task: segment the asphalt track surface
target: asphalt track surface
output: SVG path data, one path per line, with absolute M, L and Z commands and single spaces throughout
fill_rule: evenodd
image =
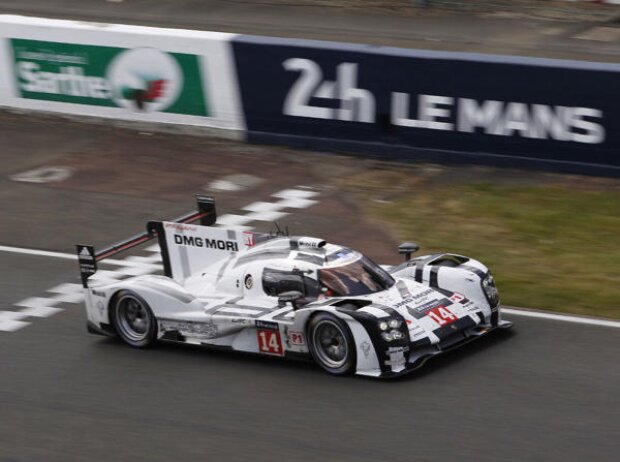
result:
M 423 369 L 400 380 L 380 381 L 355 377 L 331 378 L 315 365 L 166 344 L 145 351 L 132 349 L 115 340 L 86 334 L 83 306 L 66 303 L 53 316 L 28 318 L 29 325 L 11 332 L 0 332 L 0 462 L 129 460 L 138 461 L 191 460 L 228 461 L 399 461 L 616 461 L 620 442 L 620 382 L 619 353 L 620 329 L 512 316 L 514 331 L 497 333 L 427 363 Z M 319 192 L 316 204 L 288 215 L 285 223 L 337 242 L 346 242 L 388 263 L 395 262 L 394 241 L 377 224 L 365 221 L 362 206 L 333 187 L 334 177 L 350 169 L 373 165 L 330 157 L 186 137 L 140 133 L 93 125 L 3 114 L 0 119 L 1 156 L 0 175 L 0 245 L 70 252 L 75 242 L 94 242 L 98 247 L 138 232 L 147 218 L 174 217 L 192 208 L 191 194 L 214 179 L 234 173 L 253 173 L 265 180 L 245 191 L 217 193 L 219 213 L 238 213 L 250 202 L 269 200 L 274 192 L 304 184 Z M 20 299 L 43 296 L 50 287 L 77 282 L 77 265 L 74 260 L 0 252 L 0 311 L 17 311 Z M 72 178 L 56 183 L 36 184 L 11 181 L 12 174 L 53 164 L 74 167 Z M 169 162 L 172 157 L 180 172 L 175 173 Z
M 501 332 L 431 361 L 418 372 L 395 381 L 329 377 L 314 365 L 165 344 L 146 351 L 130 349 L 116 340 L 86 334 L 83 308 L 78 304 L 60 304 L 60 311 L 48 317 L 30 317 L 25 327 L 0 334 L 0 462 L 129 460 L 306 461 L 617 461 L 620 448 L 620 406 L 619 329 L 513 316 L 514 330 Z M 257 147 L 193 138 L 189 139 L 5 114 L 0 116 L 0 200 L 0 245 L 70 252 L 76 242 L 91 242 L 100 247 L 138 232 L 147 219 L 174 217 L 192 208 L 191 196 L 213 180 L 237 173 L 258 175 L 263 181 L 245 191 L 217 193 L 219 213 L 239 213 L 249 202 L 269 200 L 274 191 L 306 184 L 320 192 L 318 204 L 287 216 L 287 225 L 356 247 L 382 262 L 393 263 L 396 242 L 378 225 L 363 219 L 363 206 L 335 189 L 334 178 L 355 169 L 372 168 L 371 163 Z M 619 61 L 617 45 L 574 40 L 572 35 L 590 25 L 578 22 L 557 24 L 507 20 L 382 18 L 357 13 L 344 16 L 327 10 L 215 1 L 126 1 L 121 3 L 85 0 L 0 0 L 0 12 L 41 16 L 374 43 L 401 46 Z M 50 287 L 78 281 L 76 261 L 0 252 L 0 311 L 18 311 L 20 300 L 44 296 Z M 46 166 L 66 166 L 75 172 L 64 182 L 46 184 L 16 183 L 9 178 L 15 173 Z

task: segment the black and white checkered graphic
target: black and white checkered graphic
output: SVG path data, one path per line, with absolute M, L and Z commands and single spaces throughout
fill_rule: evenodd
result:
M 83 289 L 80 283 L 65 283 L 48 289 L 44 295 L 37 297 L 29 297 L 15 304 L 12 309 L 0 311 L 0 332 L 12 332 L 17 331 L 29 325 L 34 320 L 38 318 L 47 318 L 76 304 L 82 304 L 84 300 Z M 245 214 L 227 214 L 219 217 L 215 226 L 230 228 L 243 231 L 252 229 L 251 222 L 260 221 L 272 222 L 282 218 L 290 213 L 285 209 L 300 209 L 309 207 L 318 202 L 314 199 L 319 193 L 311 188 L 303 187 L 298 187 L 281 191 L 272 195 L 278 201 L 270 202 L 256 202 L 243 207 Z M 159 245 L 155 244 L 142 249 L 138 254 L 129 256 L 121 260 L 108 261 L 103 260 L 100 265 L 115 269 L 100 269 L 89 279 L 94 283 L 113 283 L 130 277 L 161 272 L 162 268 Z

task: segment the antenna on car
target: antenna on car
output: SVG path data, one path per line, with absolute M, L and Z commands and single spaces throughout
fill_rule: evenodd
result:
M 274 222 L 275 228 L 276 226 L 276 231 L 275 236 L 278 237 L 285 236 L 289 236 L 289 231 L 288 226 L 286 226 L 284 231 L 282 230 L 277 222 Z

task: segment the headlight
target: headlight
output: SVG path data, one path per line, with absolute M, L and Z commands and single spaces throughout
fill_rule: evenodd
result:
M 389 329 L 387 328 L 393 329 L 397 329 L 401 326 L 402 322 L 400 320 L 396 319 L 390 319 L 386 321 L 380 321 L 379 324 L 379 329 L 382 331 L 386 331 Z
M 482 287 L 486 297 L 490 304 L 492 308 L 498 305 L 499 301 L 499 296 L 497 288 L 493 276 L 490 274 L 482 280 Z
M 391 319 L 383 320 L 378 323 L 378 326 L 380 330 L 380 334 L 383 340 L 387 342 L 391 342 L 395 340 L 400 340 L 406 338 L 406 334 L 400 330 L 402 324 L 402 320 L 393 318 Z
M 394 330 L 396 331 L 392 331 L 391 333 L 394 340 L 399 340 L 403 338 L 404 338 L 404 336 L 402 332 L 398 331 Z
M 405 338 L 405 336 L 401 331 L 397 330 L 392 330 L 389 332 L 383 332 L 382 331 L 381 336 L 386 342 L 390 342 L 396 340 L 400 340 L 404 338 Z

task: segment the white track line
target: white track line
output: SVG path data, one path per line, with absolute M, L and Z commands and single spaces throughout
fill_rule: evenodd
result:
M 527 309 L 506 308 L 504 307 L 501 311 L 502 315 L 505 314 L 553 320 L 558 321 L 600 326 L 616 328 L 620 328 L 620 322 L 616 321 L 569 315 L 555 314 Z
M 40 250 L 15 247 L 5 246 L 0 246 L 0 251 L 28 255 L 40 256 L 76 260 L 77 260 L 77 256 L 73 254 Z M 119 266 L 140 267 L 149 268 L 155 266 L 159 266 L 154 263 L 152 264 L 130 261 L 111 259 L 105 259 L 100 262 L 103 263 Z
M 250 221 L 260 220 L 259 213 L 265 213 L 280 214 L 279 209 L 284 208 L 306 208 L 318 202 L 309 198 L 319 195 L 314 191 L 294 189 L 279 191 L 271 196 L 283 199 L 277 203 L 256 202 L 242 208 L 254 213 L 244 215 L 224 215 L 218 218 L 218 225 L 235 225 L 240 228 L 252 229 L 242 225 Z M 616 328 L 620 328 L 620 321 L 593 318 L 570 315 L 556 314 L 523 308 L 511 307 L 502 307 L 502 313 L 504 314 L 553 320 L 557 321 Z M 77 256 L 73 254 L 5 246 L 0 246 L 0 252 L 7 252 L 30 255 L 77 260 Z M 29 324 L 21 321 L 25 314 L 18 312 L 6 312 L 0 311 L 0 331 L 5 330 L 16 330 Z M 124 260 L 106 259 L 101 262 L 119 266 L 145 268 L 153 268 L 161 266 L 155 262 L 146 262 L 152 257 L 128 257 Z M 65 284 L 49 290 L 63 292 L 57 289 L 61 287 L 75 293 L 73 286 L 80 287 L 76 284 Z M 49 299 L 51 305 L 65 300 L 57 296 Z M 155 244 L 145 249 L 154 252 L 159 252 L 159 246 Z M 13 324 L 3 329 L 2 321 L 3 317 L 7 318 L 4 322 Z M 36 296 L 25 301 L 40 301 Z M 69 299 L 79 298 L 73 294 L 69 294 Z M 21 306 L 31 306 L 22 302 Z M 154 259 L 160 257 L 155 255 Z
M 512 315 L 553 320 L 563 322 L 569 322 L 582 324 L 616 328 L 620 328 L 620 321 L 616 321 L 561 314 L 555 314 L 527 309 L 522 309 L 510 307 L 503 307 L 501 313 Z M 29 255 L 59 258 L 66 259 L 77 260 L 77 256 L 72 254 L 6 246 L 0 246 L 0 251 Z M 132 259 L 124 260 L 106 259 L 101 262 L 119 266 L 150 268 L 159 265 L 130 260 Z
M 20 311 L 0 311 L 0 332 L 14 332 L 31 324 L 23 318 L 42 317 L 47 317 L 63 310 L 54 306 L 60 303 L 80 303 L 84 298 L 82 286 L 74 283 L 65 283 L 47 290 L 55 295 L 47 297 L 30 297 L 13 305 L 25 307 Z M 302 186 L 303 190 L 293 189 L 287 189 L 274 194 L 281 199 L 278 203 L 256 202 L 242 209 L 251 212 L 244 215 L 237 215 L 231 214 L 220 216 L 215 226 L 225 226 L 239 230 L 248 230 L 253 228 L 245 225 L 252 221 L 273 220 L 288 215 L 288 212 L 280 212 L 284 208 L 306 208 L 318 202 L 309 198 L 320 194 L 315 191 L 309 191 L 307 187 Z M 161 268 L 161 252 L 158 244 L 153 244 L 143 250 L 154 253 L 150 256 L 128 256 L 122 260 L 108 259 L 101 262 L 122 267 L 114 271 L 99 270 L 90 280 L 94 281 L 112 283 L 125 275 L 133 276 L 152 273 Z M 0 251 L 29 255 L 77 260 L 77 256 L 73 254 L 6 246 L 0 246 Z

